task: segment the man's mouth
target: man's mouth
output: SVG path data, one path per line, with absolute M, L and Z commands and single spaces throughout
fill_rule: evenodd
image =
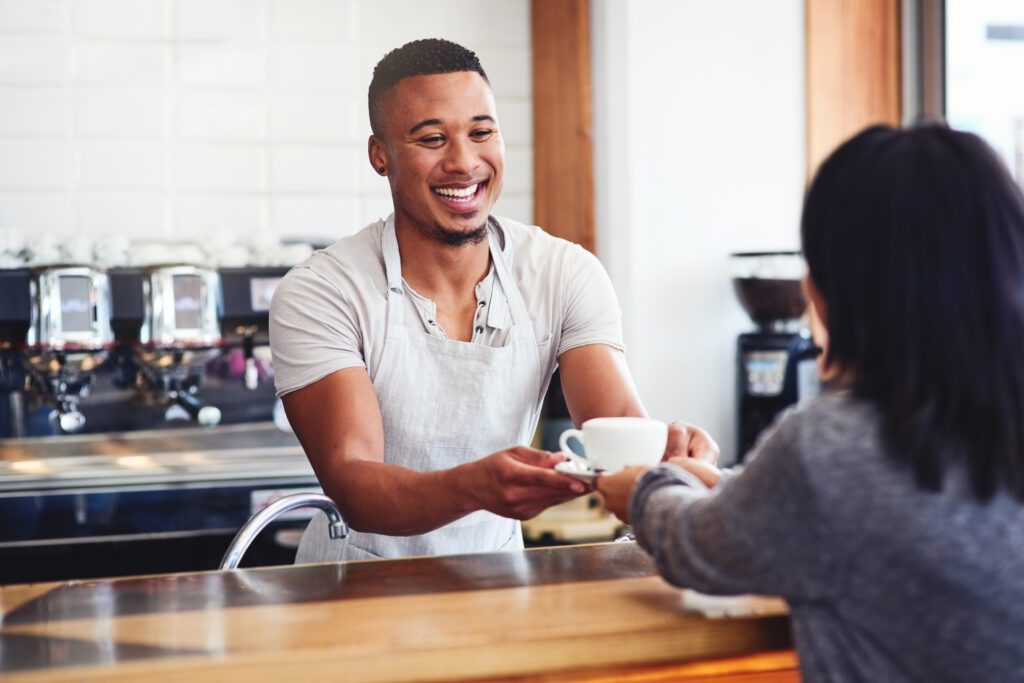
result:
M 484 181 L 460 187 L 452 185 L 433 188 L 433 192 L 437 195 L 447 204 L 454 207 L 468 207 L 474 204 L 476 199 L 481 195 L 489 182 Z

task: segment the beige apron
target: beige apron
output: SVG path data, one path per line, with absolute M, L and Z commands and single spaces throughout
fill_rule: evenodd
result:
M 398 245 L 392 216 L 385 224 L 381 238 L 387 279 L 387 328 L 385 344 L 373 383 L 381 409 L 385 441 L 384 462 L 421 471 L 448 469 L 509 447 L 529 444 L 539 415 L 542 375 L 540 356 L 529 315 L 506 261 L 512 255 L 510 242 L 502 255 L 496 222 L 491 222 L 487 237 L 496 275 L 507 298 L 513 326 L 505 347 L 494 348 L 475 343 L 440 339 L 423 330 L 421 321 L 407 314 Z M 346 542 L 329 540 L 326 517 L 321 512 L 311 521 L 300 543 L 296 563 L 446 554 L 522 549 L 520 522 L 480 510 L 436 530 L 418 536 L 388 536 L 353 531 Z M 491 311 L 505 309 L 492 300 Z

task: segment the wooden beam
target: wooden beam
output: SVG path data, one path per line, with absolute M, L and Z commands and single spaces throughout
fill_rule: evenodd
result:
M 848 137 L 869 125 L 879 123 L 899 125 L 901 120 L 901 89 L 900 0 L 806 0 L 807 163 L 809 178 L 820 162 Z
M 589 0 L 531 0 L 534 145 L 534 221 L 549 233 L 578 243 L 591 251 L 595 251 L 590 51 Z

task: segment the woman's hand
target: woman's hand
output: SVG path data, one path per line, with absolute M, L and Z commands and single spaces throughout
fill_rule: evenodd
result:
M 721 470 L 712 464 L 705 461 L 694 458 L 679 458 L 671 461 L 672 463 L 694 475 L 709 489 L 714 488 L 720 479 L 722 474 Z
M 596 488 L 603 496 L 605 507 L 623 522 L 629 524 L 629 504 L 632 492 L 637 480 L 651 468 L 636 466 L 628 467 L 617 473 L 598 477 L 596 481 Z
M 682 460 L 693 459 L 707 463 L 713 466 L 718 461 L 720 454 L 719 446 L 706 431 L 692 425 L 677 420 L 668 425 L 668 439 L 665 452 L 662 458 L 662 462 L 673 462 L 677 464 Z

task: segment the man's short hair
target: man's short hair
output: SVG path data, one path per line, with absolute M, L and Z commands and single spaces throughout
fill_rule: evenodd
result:
M 397 84 L 404 78 L 421 75 L 440 74 L 467 71 L 477 72 L 489 85 L 489 80 L 476 54 L 464 47 L 448 40 L 431 38 L 412 41 L 387 53 L 375 67 L 368 94 L 369 113 L 371 128 L 375 135 L 380 135 L 380 104 L 385 92 Z

